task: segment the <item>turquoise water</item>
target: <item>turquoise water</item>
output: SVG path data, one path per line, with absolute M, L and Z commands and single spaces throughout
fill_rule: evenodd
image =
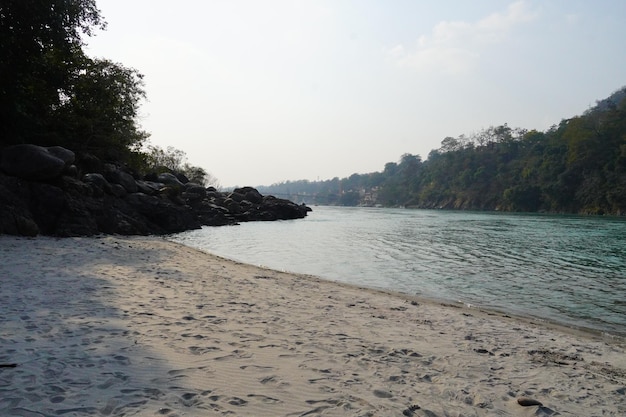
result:
M 175 235 L 170 239 L 225 257 L 270 268 L 314 275 L 328 279 L 494 309 L 515 314 L 547 319 L 571 326 L 591 329 L 612 334 L 626 335 L 626 221 L 614 218 L 391 209 L 327 207 L 316 207 L 305 220 L 247 223 L 237 226 L 203 229 Z

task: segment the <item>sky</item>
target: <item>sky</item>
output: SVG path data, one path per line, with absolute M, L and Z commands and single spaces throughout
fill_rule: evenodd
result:
M 147 98 L 141 105 L 139 124 L 152 135 L 149 144 L 166 149 L 169 145 L 186 153 L 189 163 L 209 171 L 223 187 L 268 185 L 288 180 L 322 180 L 384 170 L 385 163 L 398 161 L 404 153 L 419 155 L 424 159 L 448 136 L 456 137 L 506 123 L 510 126 L 543 131 L 567 118 L 578 115 L 626 84 L 626 0 L 472 0 L 176 0 L 96 0 L 97 5 L 108 24 L 106 29 L 87 39 L 86 53 L 95 58 L 108 58 L 143 73 Z

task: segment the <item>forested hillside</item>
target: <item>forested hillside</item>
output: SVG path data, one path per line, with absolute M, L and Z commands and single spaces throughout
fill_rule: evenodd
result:
M 291 181 L 259 188 L 263 192 L 279 194 L 312 204 L 401 206 L 421 208 L 432 208 L 598 214 L 626 215 L 626 88 L 625 86 L 581 115 L 563 121 L 544 132 L 510 127 L 506 124 L 489 128 L 472 135 L 444 138 L 440 148 L 432 151 L 424 162 L 419 155 L 404 154 L 398 163 L 388 162 L 383 171 L 318 182 L 302 181 Z

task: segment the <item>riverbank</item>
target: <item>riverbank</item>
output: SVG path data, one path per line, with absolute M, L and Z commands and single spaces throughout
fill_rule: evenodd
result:
M 626 279 L 626 222 L 561 216 L 495 213 L 478 213 L 418 210 L 318 207 L 302 221 L 244 223 L 237 227 L 204 228 L 169 236 L 171 240 L 231 259 L 284 271 L 314 275 L 325 279 L 456 303 L 461 303 L 506 313 L 552 321 L 569 326 L 626 337 Z
M 97 238 L 35 239 L 0 236 L 0 392 L 0 414 L 26 416 L 51 415 L 79 416 L 90 415 L 181 415 L 298 416 L 306 415 L 441 416 L 623 415 L 626 411 L 626 349 L 623 342 L 499 314 L 452 306 L 326 281 L 309 276 L 288 274 L 234 262 L 157 238 L 101 237 Z

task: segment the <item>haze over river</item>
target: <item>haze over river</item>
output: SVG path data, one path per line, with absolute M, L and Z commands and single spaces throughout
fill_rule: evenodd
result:
M 566 325 L 591 329 L 612 334 L 626 335 L 626 223 L 625 219 L 550 215 L 370 208 L 315 207 L 305 220 L 243 223 L 238 226 L 208 227 L 171 236 L 170 239 L 231 259 L 280 270 L 315 275 L 326 279 L 385 289 L 447 301 L 458 302 L 520 315 L 549 319 Z

